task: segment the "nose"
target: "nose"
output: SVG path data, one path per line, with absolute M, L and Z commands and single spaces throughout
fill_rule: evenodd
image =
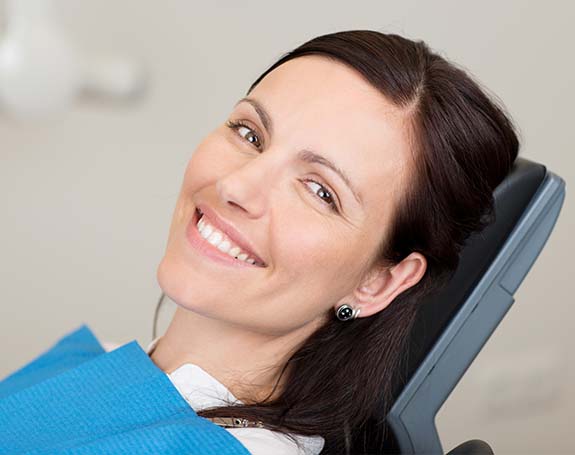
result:
M 235 206 L 244 211 L 249 217 L 256 218 L 263 216 L 272 200 L 275 187 L 278 181 L 280 164 L 278 160 L 274 160 L 268 150 L 265 155 L 259 155 L 255 158 L 230 172 L 218 179 L 216 183 L 216 190 L 223 203 Z

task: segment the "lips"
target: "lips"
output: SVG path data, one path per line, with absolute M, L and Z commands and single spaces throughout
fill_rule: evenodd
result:
M 229 222 L 226 221 L 222 218 L 210 207 L 200 202 L 196 207 L 199 212 L 204 214 L 206 221 L 220 231 L 230 238 L 231 241 L 255 259 L 263 264 L 263 267 L 267 267 L 267 264 L 255 250 L 255 249 L 251 242 L 237 229 Z

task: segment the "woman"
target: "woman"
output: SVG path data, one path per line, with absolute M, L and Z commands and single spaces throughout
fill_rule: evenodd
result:
M 172 219 L 165 254 L 157 270 L 158 283 L 178 308 L 164 336 L 155 338 L 147 351 L 155 365 L 168 374 L 180 391 L 199 377 L 227 394 L 228 402 L 195 410 L 215 423 L 226 417 L 246 419 L 260 428 L 228 428 L 254 455 L 274 453 L 347 453 L 351 439 L 378 406 L 392 406 L 392 385 L 402 366 L 406 343 L 421 297 L 442 288 L 457 267 L 459 253 L 467 237 L 490 222 L 493 211 L 492 191 L 505 178 L 518 154 L 519 141 L 510 120 L 465 72 L 430 50 L 424 42 L 369 30 L 351 30 L 316 37 L 281 57 L 252 84 L 246 95 L 233 108 L 225 122 L 209 133 L 191 154 Z M 182 373 L 191 366 L 195 373 Z

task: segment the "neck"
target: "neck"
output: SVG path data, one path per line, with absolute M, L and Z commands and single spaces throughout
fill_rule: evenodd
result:
M 232 326 L 222 321 L 206 317 L 197 313 L 178 306 L 169 327 L 160 339 L 150 357 L 155 364 L 166 373 L 170 373 L 186 363 L 192 363 L 199 366 L 220 382 L 238 399 L 247 404 L 267 398 L 273 390 L 283 367 L 288 360 L 297 344 L 303 340 L 301 329 L 279 336 L 274 336 L 248 331 L 241 327 Z M 285 379 L 289 373 L 288 366 L 270 399 L 277 398 L 282 392 Z M 311 331 L 307 326 L 306 331 Z

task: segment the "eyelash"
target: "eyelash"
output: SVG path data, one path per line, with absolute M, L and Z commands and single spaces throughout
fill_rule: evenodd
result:
M 312 182 L 318 185 L 326 192 L 330 195 L 331 201 L 332 202 L 328 202 L 321 198 L 315 193 L 306 186 L 306 187 L 310 193 L 315 194 L 323 203 L 328 205 L 331 210 L 336 213 L 339 213 L 339 209 L 335 201 L 335 198 L 331 196 L 332 192 L 329 188 L 325 186 L 313 179 L 305 179 L 306 182 Z M 241 120 L 235 121 L 227 120 L 226 125 L 231 129 L 236 131 L 241 127 L 246 128 L 255 134 L 261 145 L 261 141 L 259 141 L 259 133 Z M 240 135 L 244 141 L 247 141 L 249 145 L 255 146 Z M 261 150 L 261 148 L 256 147 L 257 150 Z

